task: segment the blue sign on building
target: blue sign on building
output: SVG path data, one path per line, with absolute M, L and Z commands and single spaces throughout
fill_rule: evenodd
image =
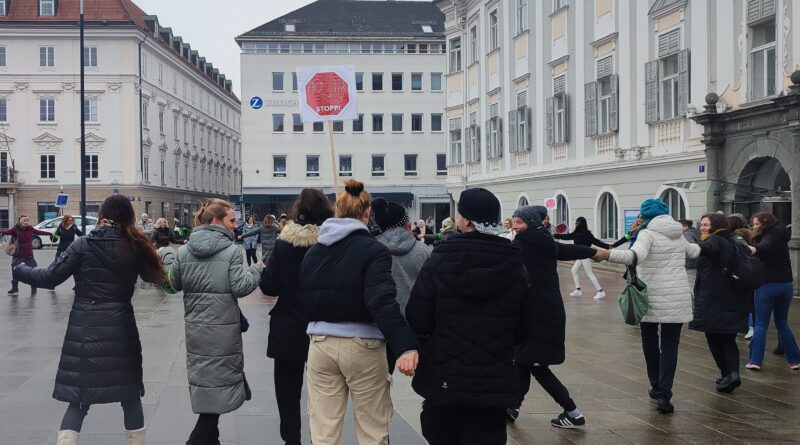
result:
M 257 110 L 263 107 L 264 104 L 263 99 L 257 96 L 255 96 L 250 99 L 250 105 L 253 109 Z

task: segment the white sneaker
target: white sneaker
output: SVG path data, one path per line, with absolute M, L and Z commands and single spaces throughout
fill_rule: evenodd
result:
M 597 291 L 593 298 L 593 299 L 598 300 L 602 299 L 606 297 L 606 293 L 604 291 L 600 290 L 601 291 Z
M 753 327 L 749 327 L 748 331 L 745 335 L 744 338 L 749 340 L 750 339 L 753 337 L 754 333 L 754 329 Z
M 576 289 L 569 294 L 572 297 L 578 297 L 582 296 L 582 292 L 580 289 Z

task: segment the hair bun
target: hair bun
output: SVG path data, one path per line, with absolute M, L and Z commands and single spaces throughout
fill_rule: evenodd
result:
M 355 197 L 359 197 L 364 190 L 364 183 L 350 179 L 345 184 L 345 191 L 351 195 Z

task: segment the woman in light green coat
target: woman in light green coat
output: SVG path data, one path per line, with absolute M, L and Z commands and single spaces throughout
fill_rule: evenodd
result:
M 236 218 L 232 204 L 218 199 L 209 199 L 195 216 L 194 229 L 186 246 L 181 246 L 176 255 L 169 247 L 160 250 L 171 285 L 175 290 L 184 292 L 187 367 L 192 409 L 199 417 L 186 445 L 218 443 L 219 432 L 218 427 L 219 415 L 234 411 L 252 396 L 244 374 L 241 314 L 237 299 L 247 296 L 258 286 L 260 278 L 260 266 L 254 264 L 245 270 L 241 250 L 234 242 Z

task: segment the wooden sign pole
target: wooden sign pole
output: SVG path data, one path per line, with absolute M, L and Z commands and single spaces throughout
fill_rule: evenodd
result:
M 332 182 L 335 195 L 338 195 L 338 186 L 337 167 L 337 163 L 335 150 L 333 128 L 333 121 L 328 121 L 328 128 L 330 148 L 332 171 Z

